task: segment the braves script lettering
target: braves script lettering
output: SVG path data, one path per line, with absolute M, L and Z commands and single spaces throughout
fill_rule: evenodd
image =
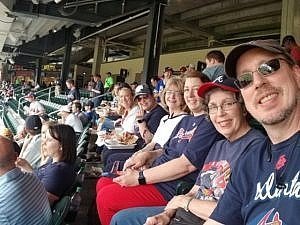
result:
M 264 184 L 260 184 L 262 183 L 260 182 L 257 183 L 257 187 L 256 194 L 254 200 L 261 200 L 279 198 L 284 196 L 285 197 L 292 198 L 292 197 L 296 198 L 300 198 L 300 187 L 299 174 L 300 172 L 298 171 L 290 182 L 284 183 L 286 184 L 286 188 L 285 189 L 281 189 L 273 188 L 276 184 L 275 177 L 276 176 L 274 172 L 270 174 L 269 178 L 268 178 Z

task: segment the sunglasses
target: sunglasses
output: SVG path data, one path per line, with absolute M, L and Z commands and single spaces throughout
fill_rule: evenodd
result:
M 288 64 L 292 64 L 287 59 L 281 58 L 274 58 L 276 59 L 272 59 L 266 62 L 261 64 L 257 69 L 258 70 L 246 72 L 238 76 L 237 79 L 236 86 L 240 89 L 246 88 L 246 87 L 250 86 L 253 82 L 253 74 L 254 72 L 258 72 L 260 74 L 265 77 L 271 75 L 280 69 L 280 60 L 282 60 L 288 63 Z
M 142 95 L 137 97 L 137 101 L 139 102 L 143 100 L 146 100 L 151 96 L 147 95 Z

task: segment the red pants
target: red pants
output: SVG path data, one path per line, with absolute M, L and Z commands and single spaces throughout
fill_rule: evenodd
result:
M 156 188 L 154 185 L 141 185 L 133 187 L 122 187 L 118 184 L 113 182 L 111 178 L 102 177 L 98 180 L 96 188 L 97 195 L 97 199 L 96 199 L 98 214 L 102 225 L 109 225 L 112 217 L 114 214 L 123 209 L 134 207 L 147 206 L 163 206 L 167 204 L 167 202 L 162 195 Z

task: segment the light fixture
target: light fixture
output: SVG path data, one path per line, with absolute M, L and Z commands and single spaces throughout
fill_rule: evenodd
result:
M 37 5 L 38 3 L 39 5 L 39 0 L 32 0 L 32 3 Z
M 55 3 L 58 4 L 63 0 L 54 0 Z

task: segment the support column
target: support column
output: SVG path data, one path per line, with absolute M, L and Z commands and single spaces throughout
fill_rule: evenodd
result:
M 165 1 L 159 0 L 155 0 L 152 7 L 151 6 L 148 22 L 147 37 L 145 46 L 144 57 L 144 62 L 143 73 L 141 78 L 141 82 L 150 84 L 150 80 L 152 76 L 157 75 L 159 64 L 161 49 L 163 26 L 163 18 L 165 6 Z
M 43 84 L 41 82 L 41 74 L 42 60 L 41 58 L 37 58 L 36 60 L 35 75 L 35 85 L 39 84 L 39 85 Z
M 299 12 L 300 2 L 297 0 L 282 0 L 282 7 L 281 26 L 281 40 L 284 36 L 289 35 L 293 35 L 299 42 L 300 40 L 300 10 Z
M 62 83 L 62 90 L 64 90 L 66 89 L 66 85 L 65 83 L 69 75 L 70 71 L 70 62 L 71 56 L 72 40 L 73 36 L 72 33 L 72 29 L 70 28 L 68 28 L 64 31 L 66 32 L 65 34 L 66 40 L 64 56 L 63 60 L 62 69 L 60 77 L 60 79 Z
M 92 73 L 93 74 L 100 74 L 101 65 L 103 61 L 103 56 L 105 47 L 104 46 L 104 41 L 101 37 L 97 37 L 95 40 L 94 54 L 93 58 Z

